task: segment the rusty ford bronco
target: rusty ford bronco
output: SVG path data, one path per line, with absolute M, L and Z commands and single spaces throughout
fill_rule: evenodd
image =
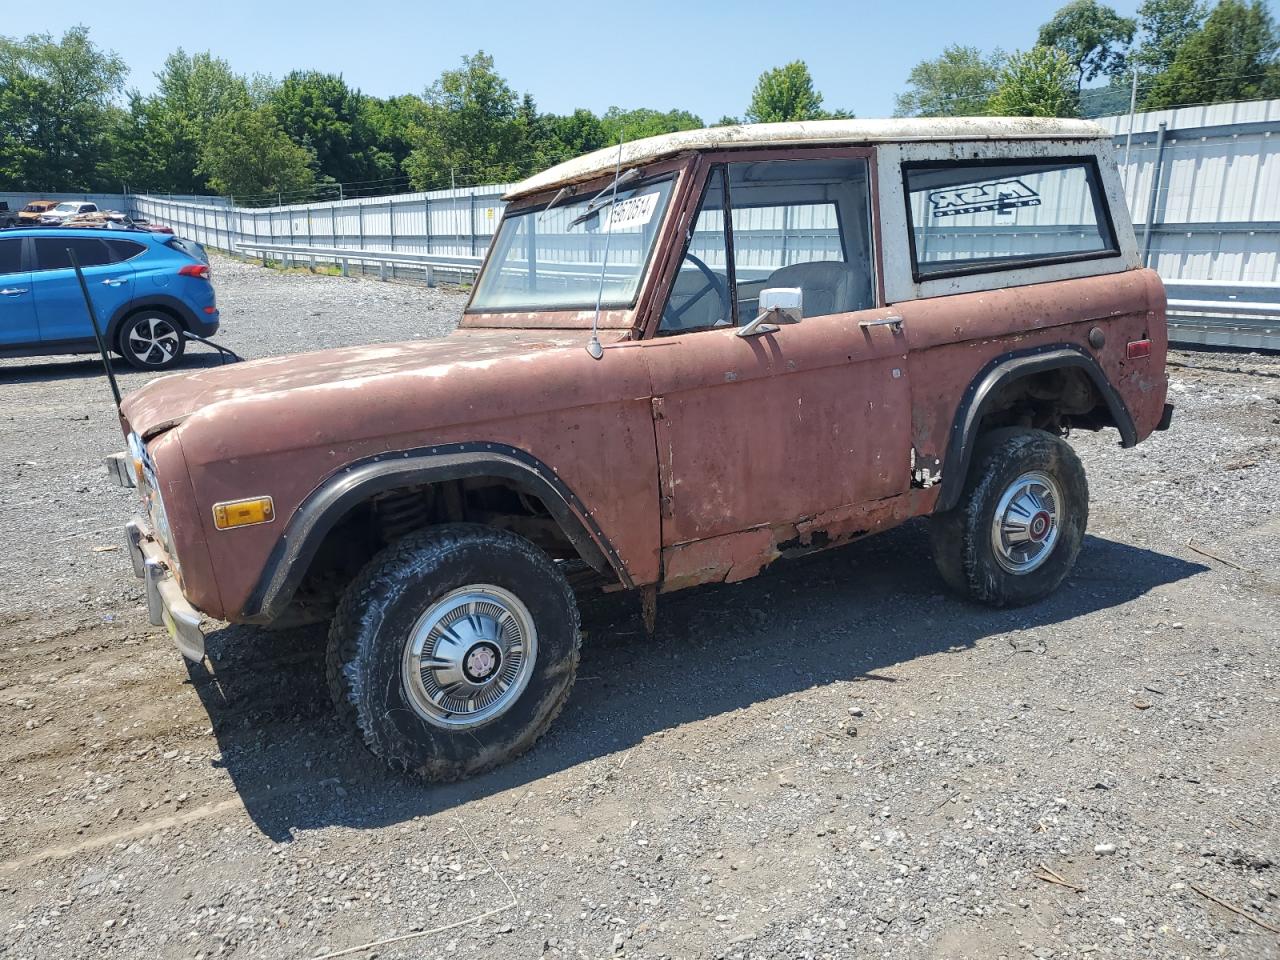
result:
M 477 773 L 527 750 L 561 710 L 573 684 L 581 637 L 575 596 L 592 589 L 638 591 L 650 624 L 659 592 L 751 577 L 776 560 L 842 544 L 926 516 L 941 580 L 976 602 L 1030 604 L 1055 589 L 1074 565 L 1087 524 L 1088 487 L 1068 431 L 1113 429 L 1127 448 L 1167 425 L 1165 297 L 1160 279 L 1141 263 L 1109 140 L 1097 125 L 1073 120 L 954 118 L 829 121 L 720 127 L 648 138 L 576 158 L 515 186 L 457 331 L 438 341 L 334 349 L 164 377 L 128 396 L 121 411 L 129 452 L 117 474 L 138 484 L 146 513 L 127 527 L 136 572 L 145 579 L 153 623 L 166 625 L 185 656 L 204 657 L 199 614 L 239 623 L 329 619 L 328 673 L 334 701 L 371 750 L 396 768 L 443 781 Z

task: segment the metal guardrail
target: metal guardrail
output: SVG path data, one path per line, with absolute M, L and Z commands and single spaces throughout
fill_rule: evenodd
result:
M 237 252 L 255 251 L 265 265 L 269 253 L 288 266 L 291 262 L 306 261 L 313 269 L 318 261 L 338 264 L 343 276 L 348 276 L 350 262 L 378 264 L 381 278 L 387 279 L 386 266 L 391 265 L 405 265 L 422 267 L 427 286 L 434 286 L 436 270 L 459 274 L 477 274 L 485 258 L 478 256 L 426 254 L 400 251 L 382 251 L 348 248 L 309 246 L 241 241 L 236 244 Z
M 1280 350 L 1280 283 L 1265 281 L 1168 280 L 1164 281 L 1168 298 L 1169 341 L 1175 344 L 1222 346 L 1249 349 Z

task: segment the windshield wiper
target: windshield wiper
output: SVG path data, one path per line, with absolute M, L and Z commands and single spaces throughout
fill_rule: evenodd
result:
M 581 224 L 592 217 L 599 209 L 611 202 L 619 188 L 641 178 L 643 171 L 639 168 L 632 168 L 620 176 L 613 182 L 604 188 L 588 202 L 586 210 L 567 225 L 571 227 Z M 607 198 L 605 194 L 611 194 Z
M 568 186 L 563 186 L 557 193 L 550 202 L 543 210 L 536 221 L 540 224 L 556 205 L 567 195 L 571 193 L 571 188 Z

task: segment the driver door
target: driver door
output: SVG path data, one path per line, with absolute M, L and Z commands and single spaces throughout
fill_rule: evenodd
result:
M 908 492 L 910 481 L 910 402 L 902 332 L 891 325 L 862 326 L 863 321 L 887 318 L 892 311 L 877 307 L 873 284 L 870 157 L 847 149 L 835 156 L 804 152 L 799 159 L 732 163 L 713 168 L 686 239 L 686 251 L 655 336 L 642 344 L 652 383 L 662 516 L 664 575 L 668 588 L 691 582 L 747 577 L 790 546 L 816 546 L 858 528 L 866 505 Z M 868 278 L 845 288 L 836 300 L 808 288 L 802 322 L 744 339 L 735 329 L 753 319 L 759 293 L 777 276 L 802 287 L 805 275 L 844 274 Z

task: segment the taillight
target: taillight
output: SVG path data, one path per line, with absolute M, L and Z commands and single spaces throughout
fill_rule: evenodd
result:
M 180 267 L 179 275 L 195 277 L 205 280 L 210 280 L 210 269 L 208 265 L 204 264 L 191 264 Z
M 1151 351 L 1151 339 L 1141 339 L 1143 340 L 1132 341 L 1128 343 L 1126 353 L 1127 359 L 1131 360 L 1150 357 Z

